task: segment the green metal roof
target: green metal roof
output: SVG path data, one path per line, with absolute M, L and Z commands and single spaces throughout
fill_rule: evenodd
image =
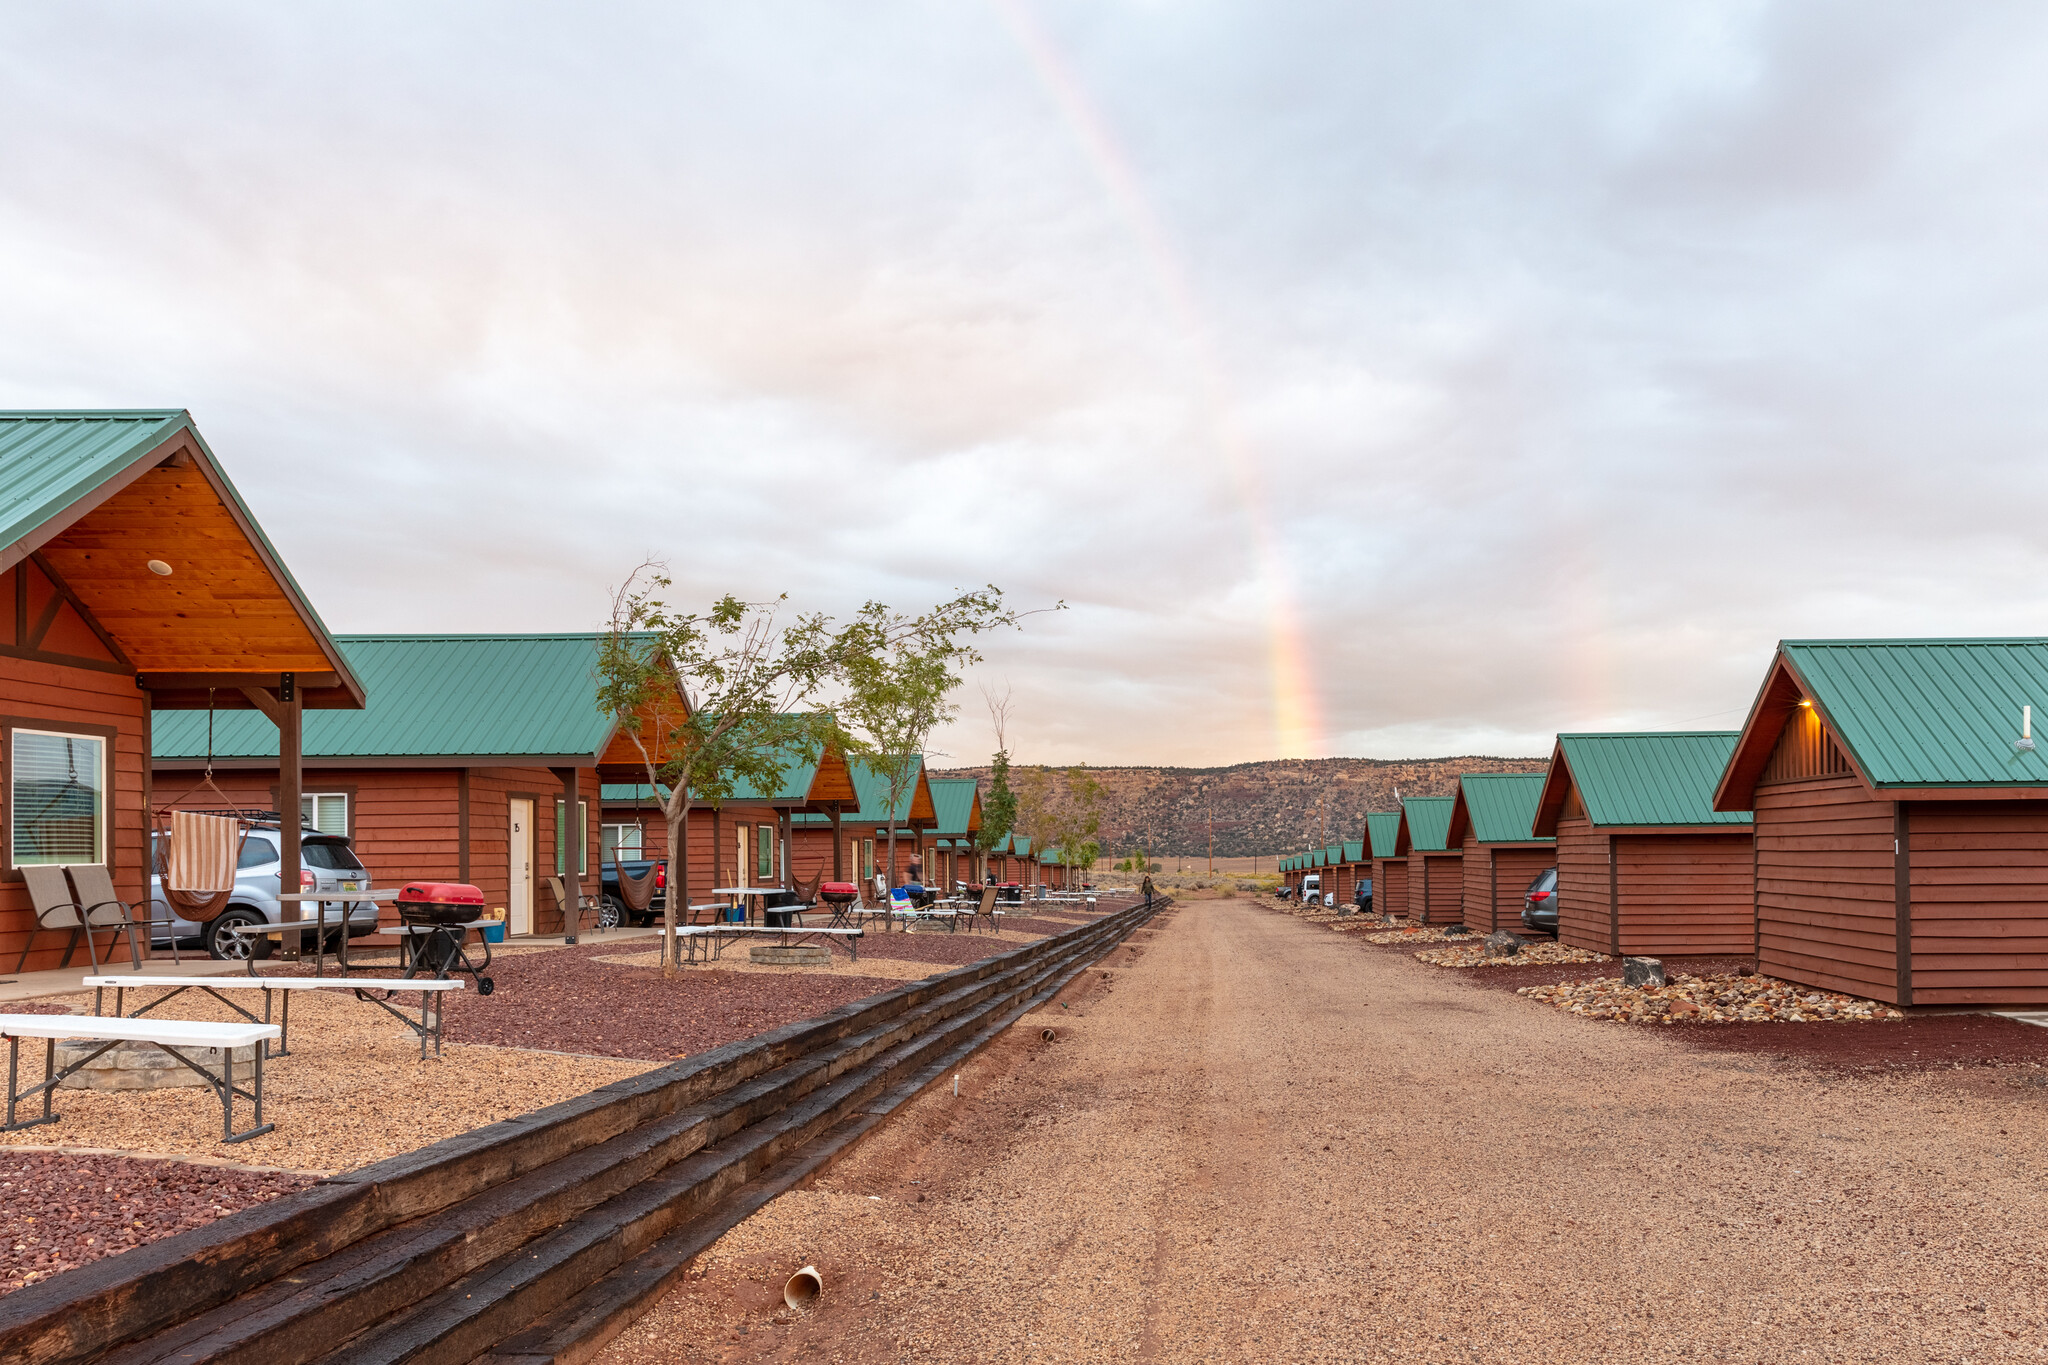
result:
M 1417 852 L 1444 851 L 1448 848 L 1447 837 L 1452 810 L 1455 803 L 1455 797 L 1408 798 L 1403 804 L 1410 847 Z
M 1400 811 L 1368 813 L 1367 818 L 1367 833 L 1373 859 L 1394 856 L 1401 815 Z
M 1333 866 L 1340 866 L 1344 860 L 1344 851 L 1342 842 L 1326 846 L 1323 852 L 1326 861 L 1324 865 Z
M 363 684 L 323 622 L 197 428 L 188 411 L 181 409 L 42 411 L 0 410 L 0 570 L 14 565 L 47 540 L 44 528 L 107 483 L 137 470 L 136 465 L 181 430 L 187 431 L 255 540 L 258 553 L 281 582 L 322 648 L 340 666 L 346 687 L 359 693 Z
M 600 798 L 602 802 L 619 804 L 638 803 L 658 803 L 665 798 L 668 790 L 666 786 L 656 789 L 644 783 L 634 784 L 604 783 L 601 788 Z
M 891 820 L 884 814 L 889 808 L 888 779 L 862 759 L 849 760 L 849 769 L 858 802 L 858 810 L 842 812 L 842 824 L 872 825 L 886 829 Z M 913 760 L 910 781 L 894 813 L 894 819 L 899 825 L 908 819 L 908 811 L 915 797 L 917 781 L 923 761 L 921 756 Z M 810 813 L 793 816 L 794 822 L 806 824 L 830 824 L 830 815 Z M 928 786 L 935 789 L 938 784 L 927 780 Z M 937 795 L 934 789 L 933 794 L 936 809 Z
M 936 832 L 942 835 L 964 837 L 967 833 L 978 788 L 977 780 L 971 778 L 955 779 L 928 779 L 936 817 Z
M 1782 642 L 1780 650 L 1809 688 L 1827 723 L 1874 786 L 2048 786 L 2048 734 L 2041 735 L 2034 751 L 2017 751 L 2022 706 L 2033 705 L 2037 729 L 2048 728 L 2048 638 L 2003 639 L 1814 640 Z
M 1713 796 L 1735 745 L 1738 731 L 1706 732 L 1652 732 L 1560 735 L 1557 740 L 1592 823 L 1598 826 L 1681 826 L 1704 825 L 1751 826 L 1750 813 L 1714 811 Z
M 13 547 L 125 471 L 192 421 L 184 410 L 119 410 L 94 412 L 0 412 L 0 547 Z
M 612 733 L 613 721 L 596 704 L 597 635 L 356 635 L 336 637 L 340 650 L 369 692 L 368 705 L 360 711 L 308 710 L 303 716 L 303 753 L 308 758 L 550 757 L 594 759 Z M 277 728 L 258 711 L 214 712 L 212 752 L 218 758 L 276 758 Z M 207 752 L 208 712 L 159 710 L 153 714 L 153 753 L 158 760 L 203 758 Z
M 1461 792 L 1476 838 L 1482 843 L 1531 842 L 1554 843 L 1554 838 L 1536 839 L 1531 830 L 1545 781 L 1543 773 L 1476 773 L 1460 775 Z
M 1364 845 L 1363 841 L 1347 841 L 1342 846 L 1342 858 L 1345 863 L 1357 863 L 1365 860 Z

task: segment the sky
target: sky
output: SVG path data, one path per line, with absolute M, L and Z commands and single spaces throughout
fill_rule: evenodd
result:
M 989 582 L 1038 615 L 988 643 L 933 762 L 984 762 L 991 743 L 981 684 L 1011 692 L 1010 746 L 1022 762 L 1212 765 L 1284 756 L 1542 755 L 1558 730 L 1738 726 L 1778 638 L 2048 632 L 2048 80 L 2048 8 L 2024 3 L 1226 3 L 1191 0 L 537 5 L 9 4 L 0 74 L 0 407 L 186 407 L 335 631 L 545 631 L 601 628 L 611 588 L 650 555 L 669 564 L 680 601 L 736 593 L 844 615 L 869 598 L 913 608 Z

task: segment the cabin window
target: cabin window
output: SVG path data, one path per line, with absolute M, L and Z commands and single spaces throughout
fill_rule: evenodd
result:
M 862 841 L 862 858 L 861 862 L 864 877 L 872 877 L 875 873 L 875 841 L 870 838 Z
M 764 824 L 756 827 L 756 843 L 755 874 L 764 884 L 775 876 L 775 857 L 774 838 L 777 827 Z
M 643 856 L 643 830 L 638 824 L 607 823 L 601 826 L 601 838 L 602 860 L 607 861 L 636 861 Z
M 566 866 L 566 848 L 569 829 L 565 819 L 565 802 L 558 799 L 555 803 L 556 843 L 556 875 L 564 875 Z M 578 877 L 588 874 L 588 837 L 578 837 Z M 588 802 L 579 800 L 577 805 L 578 817 L 577 828 L 579 832 L 587 830 Z
M 347 793 L 310 793 L 301 796 L 301 819 L 323 833 L 346 837 L 350 835 L 348 801 Z
M 101 737 L 17 728 L 9 732 L 9 835 L 12 866 L 106 862 L 108 801 L 106 764 L 108 741 Z

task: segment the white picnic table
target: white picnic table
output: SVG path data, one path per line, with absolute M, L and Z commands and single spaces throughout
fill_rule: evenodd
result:
M 313 903 L 317 907 L 312 920 L 284 921 L 276 925 L 253 925 L 231 931 L 251 937 L 278 936 L 291 932 L 301 933 L 300 950 L 303 954 L 305 931 L 315 932 L 315 976 L 324 974 L 327 906 L 331 903 L 345 907 L 340 913 L 341 940 L 338 955 L 338 967 L 345 976 L 348 971 L 348 926 L 350 907 L 365 902 L 379 904 L 395 902 L 399 894 L 398 889 L 366 890 L 337 894 L 326 892 L 301 892 L 281 893 L 277 898 L 281 903 L 298 904 Z
M 272 994 L 281 994 L 278 1046 L 267 1054 L 272 1057 L 289 1056 L 289 1004 L 293 992 L 350 989 L 358 999 L 386 1010 L 420 1037 L 422 1061 L 426 1056 L 426 1042 L 431 1036 L 438 1056 L 442 1049 L 442 997 L 447 991 L 464 989 L 461 981 L 450 978 L 369 978 L 240 977 L 198 978 L 130 974 L 87 977 L 82 984 L 95 990 L 94 1015 L 103 1015 L 104 989 L 116 989 L 115 1017 L 141 1018 L 186 990 L 201 990 L 254 1024 L 255 1016 L 219 992 L 256 989 L 264 992 L 263 1025 L 272 1023 Z M 388 1003 L 390 995 L 404 990 L 421 992 L 420 1016 L 417 1022 Z M 167 988 L 167 992 L 129 1014 L 125 1009 L 125 991 L 141 987 Z M 367 989 L 387 992 L 383 998 L 363 994 Z
M 745 938 L 775 935 L 787 946 L 790 938 L 836 938 L 846 941 L 852 959 L 857 962 L 858 942 L 865 932 L 860 928 L 798 927 L 787 928 L 733 924 L 676 926 L 671 932 L 677 938 L 677 946 L 687 953 L 686 962 L 697 962 L 699 943 L 705 946 L 705 961 L 720 959 L 724 948 L 731 942 Z
M 201 1076 L 221 1100 L 223 1108 L 223 1143 L 239 1142 L 270 1131 L 275 1126 L 262 1122 L 264 1059 L 268 1041 L 280 1036 L 281 1029 L 271 1024 L 51 1015 L 0 1014 L 0 1035 L 8 1039 L 9 1053 L 5 1132 L 57 1122 L 62 1117 L 51 1110 L 54 1091 L 66 1079 L 121 1042 L 143 1042 L 153 1044 Z M 19 1045 L 22 1038 L 46 1040 L 45 1078 L 34 1086 L 17 1090 Z M 55 1043 L 61 1039 L 85 1039 L 105 1044 L 59 1070 L 55 1062 Z M 252 1087 L 246 1090 L 233 1083 L 233 1050 L 254 1046 Z M 256 1126 L 237 1134 L 233 1128 L 233 1100 L 237 1095 L 253 1101 Z M 207 1048 L 220 1054 L 222 1065 L 218 1076 L 184 1054 L 186 1049 Z M 43 1116 L 17 1123 L 17 1103 L 41 1091 Z

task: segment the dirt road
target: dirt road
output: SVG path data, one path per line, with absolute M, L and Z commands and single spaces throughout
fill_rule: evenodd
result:
M 1991 1361 L 2048 1355 L 2041 1176 L 2048 1153 L 2048 1087 L 1959 1071 L 1851 1078 L 1677 1043 L 1668 1029 L 1586 1022 L 1244 902 L 1185 905 L 964 1071 L 958 1096 L 935 1090 L 813 1187 L 784 1196 L 720 1242 L 683 1286 L 604 1353 L 610 1363 L 755 1359 L 890 1361 Z M 780 1308 L 780 1279 L 808 1260 L 825 1274 L 826 1300 L 802 1316 Z

